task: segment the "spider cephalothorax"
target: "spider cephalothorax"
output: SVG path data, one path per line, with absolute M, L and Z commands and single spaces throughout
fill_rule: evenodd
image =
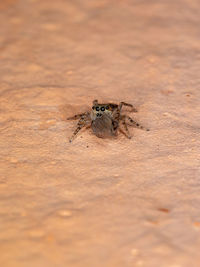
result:
M 97 100 L 94 100 L 92 108 L 90 112 L 81 113 L 67 119 L 70 120 L 79 119 L 76 129 L 70 139 L 70 143 L 80 130 L 84 127 L 91 126 L 92 129 L 95 135 L 99 137 L 105 137 L 116 136 L 119 129 L 122 132 L 129 138 L 131 138 L 128 128 L 127 124 L 131 125 L 137 128 L 144 129 L 145 128 L 128 116 L 123 114 L 121 114 L 122 106 L 127 106 L 131 108 L 134 113 L 138 111 L 130 104 L 124 102 L 120 102 L 120 104 L 109 103 L 103 104 L 99 104 Z M 121 128 L 121 124 L 123 125 L 124 131 Z

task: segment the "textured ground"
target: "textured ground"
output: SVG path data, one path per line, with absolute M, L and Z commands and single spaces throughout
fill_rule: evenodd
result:
M 200 84 L 200 5 L 198 0 L 122 0 L 115 1 L 101 0 L 58 0 L 54 1 L 24 0 L 6 0 L 0 2 L 0 61 L 1 127 L 0 230 L 0 266 L 7 267 L 153 267 L 200 267 Z M 66 121 L 66 117 L 90 108 L 92 100 L 97 98 L 101 101 L 126 101 L 138 108 L 139 112 L 133 115 L 137 121 L 150 128 L 150 132 L 132 129 L 133 138 L 129 140 L 122 135 L 113 140 L 99 139 L 89 130 L 83 131 L 72 144 L 67 141 L 75 127 L 75 122 Z

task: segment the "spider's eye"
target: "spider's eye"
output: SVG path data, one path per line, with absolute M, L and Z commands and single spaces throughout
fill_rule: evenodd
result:
M 110 109 L 109 108 L 109 106 L 106 106 L 106 110 Z
M 93 105 L 92 109 L 94 110 L 95 108 Z
M 105 107 L 101 107 L 101 111 L 105 111 Z
M 96 111 L 99 111 L 99 107 L 96 107 Z

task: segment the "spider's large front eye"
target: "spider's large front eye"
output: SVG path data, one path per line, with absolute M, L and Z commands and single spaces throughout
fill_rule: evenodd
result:
M 109 108 L 109 106 L 106 106 L 106 110 L 110 109 Z
M 105 107 L 101 107 L 101 111 L 105 111 Z
M 96 111 L 99 111 L 99 107 L 96 107 Z

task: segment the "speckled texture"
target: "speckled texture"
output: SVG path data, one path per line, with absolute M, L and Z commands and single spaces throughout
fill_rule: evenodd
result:
M 200 89 L 200 5 L 198 0 L 169 0 L 165 1 L 147 0 L 142 1 L 74 0 L 41 1 L 37 0 L 6 0 L 0 2 L 0 59 L 1 129 L 0 228 L 0 266 L 5 267 L 153 267 L 200 267 Z M 134 105 L 140 111 L 132 116 L 145 126 L 151 129 L 150 133 L 132 128 L 131 132 L 134 137 L 130 140 L 121 135 L 113 139 L 101 139 L 92 134 L 92 130 L 85 130 L 70 144 L 68 140 L 76 126 L 74 122 L 66 121 L 66 117 L 88 110 L 91 106 L 94 99 L 101 101 L 125 101 Z

